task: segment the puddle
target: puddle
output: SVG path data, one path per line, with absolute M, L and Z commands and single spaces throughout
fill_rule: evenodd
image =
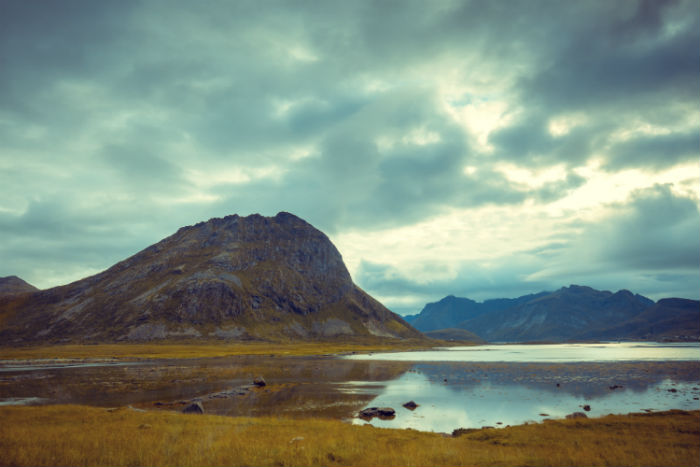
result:
M 41 398 L 34 397 L 30 397 L 22 398 L 17 397 L 11 398 L 0 399 L 0 406 L 19 405 L 34 405 L 38 404 L 42 402 Z

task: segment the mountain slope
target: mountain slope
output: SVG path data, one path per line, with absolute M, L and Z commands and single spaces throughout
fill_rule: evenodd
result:
M 42 291 L 0 307 L 0 313 L 4 318 L 0 330 L 0 339 L 6 342 L 49 341 L 108 341 L 211 337 L 237 339 L 322 338 L 371 335 L 393 337 L 420 337 L 418 332 L 363 291 L 353 283 L 339 253 L 325 235 L 304 221 L 288 213 L 280 213 L 272 218 L 255 215 L 244 217 L 233 215 L 182 228 L 173 235 L 96 275 L 64 286 Z
M 467 329 L 491 341 L 529 341 L 546 340 L 559 341 L 573 338 L 582 331 L 628 320 L 645 310 L 652 302 L 645 298 L 639 298 L 625 290 L 615 293 L 600 291 L 587 287 L 572 285 L 518 304 L 510 308 L 462 322 L 457 327 Z
M 700 340 L 700 301 L 676 298 L 659 299 L 659 301 L 631 319 L 619 324 L 597 330 L 582 333 L 579 337 L 584 339 L 593 334 L 597 339 L 618 339 L 622 336 L 627 339 L 658 340 Z
M 27 293 L 37 291 L 38 289 L 20 278 L 16 276 L 8 276 L 6 277 L 0 277 L 0 295 L 13 294 Z

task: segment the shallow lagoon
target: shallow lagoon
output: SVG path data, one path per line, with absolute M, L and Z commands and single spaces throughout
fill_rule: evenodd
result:
M 371 402 L 371 406 L 388 406 L 396 409 L 396 417 L 390 420 L 375 418 L 368 422 L 376 426 L 447 432 L 459 427 L 505 426 L 552 418 L 562 418 L 573 412 L 586 412 L 590 417 L 609 414 L 676 409 L 700 410 L 700 345 L 696 343 L 629 343 L 521 345 L 490 345 L 470 347 L 457 347 L 428 351 L 354 355 L 346 358 L 361 360 L 415 362 L 413 368 L 400 377 L 387 383 Z M 402 407 L 409 397 L 420 406 L 412 411 Z M 356 418 L 353 423 L 367 423 Z
M 510 425 L 564 416 L 590 404 L 589 416 L 650 410 L 700 409 L 700 346 L 696 344 L 625 344 L 482 346 L 421 352 L 379 353 L 341 357 L 242 357 L 109 363 L 90 362 L 62 365 L 39 361 L 16 364 L 0 362 L 0 404 L 38 404 L 75 403 L 108 407 L 132 405 L 136 408 L 156 410 L 180 410 L 184 404 L 196 399 L 201 400 L 207 412 L 233 416 L 281 415 L 295 417 L 327 417 L 347 420 L 353 423 L 368 423 L 356 417 L 358 411 L 368 406 L 389 406 L 397 411 L 392 420 L 371 419 L 370 423 L 376 426 L 450 432 L 454 429 Z M 252 378 L 261 374 L 269 384 L 263 388 L 251 387 Z M 420 405 L 412 411 L 401 406 L 412 399 Z

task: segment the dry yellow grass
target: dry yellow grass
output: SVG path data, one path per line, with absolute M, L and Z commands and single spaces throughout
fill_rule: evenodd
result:
M 369 339 L 361 341 L 327 341 L 276 343 L 257 342 L 235 343 L 208 342 L 166 343 L 144 343 L 96 344 L 92 345 L 74 344 L 18 347 L 0 347 L 0 359 L 78 359 L 85 358 L 102 359 L 106 358 L 125 359 L 189 358 L 222 357 L 240 355 L 287 355 L 292 356 L 333 354 L 359 352 L 424 349 L 445 344 L 440 341 L 401 339 Z
M 700 412 L 678 412 L 650 415 L 608 416 L 600 419 L 566 420 L 498 429 L 478 430 L 456 438 L 408 430 L 391 430 L 352 425 L 338 421 L 318 419 L 296 420 L 280 418 L 236 418 L 208 415 L 186 415 L 169 412 L 140 412 L 123 408 L 111 411 L 101 408 L 66 405 L 41 407 L 0 407 L 0 465 L 87 465 L 134 466 L 197 465 L 308 466 L 331 465 L 364 466 L 484 466 L 539 465 L 544 466 L 649 465 L 697 465 L 700 458 Z

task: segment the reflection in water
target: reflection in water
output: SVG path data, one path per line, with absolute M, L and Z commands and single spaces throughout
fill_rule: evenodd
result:
M 449 432 L 456 428 L 506 425 L 563 416 L 590 404 L 589 416 L 655 409 L 700 409 L 700 360 L 685 361 L 590 362 L 568 363 L 519 362 L 445 362 L 377 361 L 327 357 L 278 357 L 270 356 L 148 361 L 113 365 L 73 364 L 51 369 L 43 362 L 22 364 L 25 368 L 12 368 L 0 361 L 0 405 L 74 403 L 107 407 L 133 405 L 140 408 L 158 410 L 178 410 L 194 399 L 201 400 L 207 413 L 238 416 L 279 415 L 294 417 L 327 417 L 365 423 L 356 417 L 359 410 L 371 406 L 388 406 L 397 410 L 394 420 L 372 419 L 371 424 L 379 426 Z M 262 388 L 253 387 L 251 383 L 256 376 L 263 376 L 268 385 Z M 420 404 L 413 412 L 401 406 L 410 399 Z
M 407 428 L 448 433 L 457 428 L 478 428 L 484 426 L 505 426 L 551 418 L 561 418 L 570 413 L 583 410 L 584 405 L 590 405 L 589 416 L 601 416 L 610 413 L 640 412 L 646 409 L 661 410 L 675 409 L 694 410 L 700 408 L 698 385 L 698 364 L 679 364 L 674 368 L 651 368 L 656 371 L 638 373 L 639 368 L 614 365 L 599 369 L 601 373 L 613 374 L 611 366 L 617 366 L 618 389 L 610 389 L 609 379 L 597 377 L 593 366 L 570 368 L 566 364 L 556 368 L 540 368 L 544 374 L 530 373 L 532 365 L 503 364 L 500 368 L 474 368 L 467 364 L 460 369 L 454 365 L 419 365 L 399 378 L 388 383 L 385 388 L 369 405 L 396 408 L 396 417 L 391 420 L 372 419 L 370 423 L 379 427 Z M 412 411 L 401 406 L 410 399 L 420 405 Z M 363 424 L 364 420 L 354 419 L 352 423 Z M 547 378 L 560 383 L 546 383 Z
M 395 379 L 411 367 L 411 363 L 395 362 L 360 362 L 324 357 L 233 357 L 183 360 L 165 360 L 116 365 L 74 364 L 67 366 L 46 365 L 42 362 L 29 368 L 9 368 L 6 364 L 0 376 L 0 404 L 40 404 L 73 403 L 107 407 L 131 405 L 142 408 L 177 410 L 193 399 L 201 399 L 207 413 L 238 416 L 275 415 L 306 417 L 310 416 L 349 417 L 375 396 L 379 391 L 362 391 L 355 393 L 340 393 L 337 384 L 353 380 L 380 382 Z M 252 387 L 251 383 L 256 376 L 263 376 L 268 384 L 263 388 Z

